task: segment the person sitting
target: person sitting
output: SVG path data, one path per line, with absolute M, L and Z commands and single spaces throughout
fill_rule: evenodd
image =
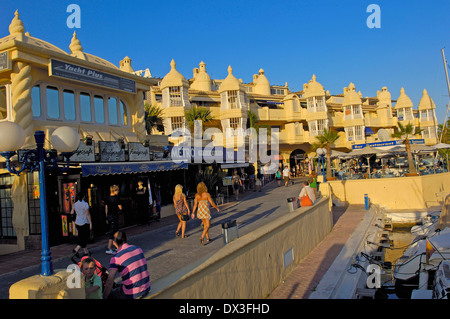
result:
M 306 181 L 305 181 L 301 184 L 303 184 L 303 188 L 301 190 L 299 194 L 298 199 L 300 202 L 301 207 L 305 206 L 309 206 L 313 205 L 316 200 L 315 193 L 314 195 L 314 190 L 310 187 L 308 182 Z
M 105 288 L 103 294 L 104 299 L 109 297 L 113 299 L 135 299 L 142 298 L 150 292 L 150 279 L 147 267 L 147 262 L 142 249 L 136 246 L 128 244 L 126 233 L 122 231 L 119 231 L 114 234 L 113 243 L 116 247 L 118 249 L 116 254 L 111 258 L 108 278 L 105 284 Z M 118 290 L 112 290 L 114 279 L 117 273 L 121 276 L 122 282 Z

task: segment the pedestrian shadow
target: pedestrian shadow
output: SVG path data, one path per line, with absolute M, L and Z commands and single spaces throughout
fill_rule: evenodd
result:
M 147 262 L 148 261 L 155 258 L 159 257 L 173 250 L 171 249 L 168 249 L 161 251 L 152 255 L 148 257 L 146 257 Z

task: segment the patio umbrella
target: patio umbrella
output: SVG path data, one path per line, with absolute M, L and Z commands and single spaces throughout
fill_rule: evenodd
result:
M 432 148 L 437 149 L 448 149 L 450 148 L 450 144 L 442 143 L 438 143 L 440 144 L 437 144 L 433 146 L 432 147 Z
M 414 152 L 433 152 L 437 150 L 432 147 L 424 144 L 411 144 L 411 151 Z
M 357 149 L 353 150 L 349 153 L 346 155 L 353 156 L 362 156 L 366 158 L 368 163 L 368 176 L 370 179 L 370 157 L 377 154 L 382 154 L 385 152 L 376 149 L 369 146 L 367 146 L 361 149 Z
M 442 149 L 450 149 L 450 144 L 442 143 L 438 143 L 440 144 L 437 144 L 431 147 L 437 150 Z M 448 152 L 446 152 L 447 160 L 447 171 L 450 171 L 450 166 L 448 156 Z M 436 155 L 437 157 L 437 154 Z
M 349 153 L 342 152 L 334 150 L 331 150 L 331 157 L 334 158 L 339 157 L 337 158 L 345 157 L 349 155 Z
M 353 150 L 349 153 L 346 154 L 349 156 L 366 156 L 368 155 L 381 154 L 385 152 L 376 149 L 369 146 L 365 146 L 364 148 L 360 149 L 355 149 Z

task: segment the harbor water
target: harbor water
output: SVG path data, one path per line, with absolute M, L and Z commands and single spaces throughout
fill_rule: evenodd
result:
M 394 227 L 389 236 L 392 241 L 391 247 L 385 250 L 385 256 L 384 254 L 385 262 L 391 263 L 392 267 L 384 270 L 381 279 L 382 285 L 386 288 L 387 296 L 388 299 L 399 299 L 395 293 L 394 289 L 394 285 L 393 270 L 394 266 L 405 251 L 409 246 L 416 236 L 411 233 L 411 227 L 405 227 Z

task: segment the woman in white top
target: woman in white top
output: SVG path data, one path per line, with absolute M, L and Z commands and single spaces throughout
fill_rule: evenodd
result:
M 77 246 L 73 250 L 74 256 L 79 257 L 79 249 L 83 247 L 84 255 L 89 255 L 89 252 L 87 248 L 87 243 L 90 237 L 90 232 L 92 228 L 91 216 L 89 210 L 89 205 L 85 200 L 85 196 L 82 192 L 77 195 L 77 201 L 73 205 L 71 213 L 72 214 L 76 213 L 75 223 L 78 233 Z

